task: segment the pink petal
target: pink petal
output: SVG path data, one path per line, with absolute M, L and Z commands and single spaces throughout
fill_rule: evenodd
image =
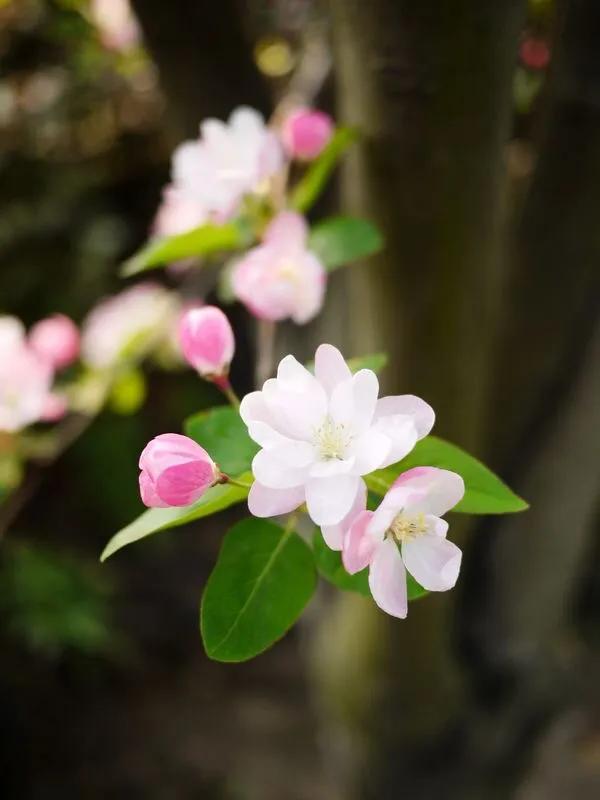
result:
M 376 420 L 386 417 L 399 415 L 412 417 L 420 440 L 431 431 L 435 421 L 435 414 L 431 406 L 419 397 L 412 395 L 402 395 L 398 396 L 386 396 L 378 400 L 375 415 Z
M 450 589 L 455 585 L 460 569 L 462 554 L 460 549 L 454 543 L 436 535 L 424 534 L 411 541 L 404 542 L 402 546 L 402 556 L 406 568 L 419 584 L 429 591 L 445 591 Z
M 465 489 L 463 480 L 457 473 L 434 467 L 416 467 L 400 475 L 392 485 L 392 489 L 403 489 L 406 493 L 406 498 L 403 506 L 405 510 L 441 516 L 456 505 L 463 498 Z
M 341 353 L 337 348 L 329 344 L 321 344 L 318 348 L 315 355 L 315 376 L 320 383 L 325 389 L 329 396 L 335 387 L 340 383 L 351 378 L 352 374 Z
M 326 544 L 332 549 L 338 551 L 342 549 L 345 534 L 355 519 L 366 507 L 367 493 L 367 489 L 364 481 L 360 480 L 354 504 L 348 513 L 341 522 L 335 525 L 327 525 L 321 526 L 321 531 Z
M 376 550 L 381 543 L 368 533 L 368 524 L 374 512 L 368 511 L 362 511 L 355 519 L 344 537 L 342 558 L 345 569 L 351 574 L 355 574 L 368 566 Z
M 371 561 L 369 573 L 369 584 L 372 595 L 376 603 L 382 610 L 391 615 L 402 619 L 406 618 L 408 609 L 406 574 L 404 565 L 398 547 L 392 539 L 385 539 L 377 548 Z
M 248 506 L 251 513 L 257 517 L 263 518 L 281 515 L 293 511 L 304 502 L 304 487 L 301 486 L 289 489 L 274 489 L 268 488 L 255 481 L 250 490 L 248 498 Z
M 390 441 L 391 445 L 384 463 L 381 464 L 382 467 L 391 465 L 399 461 L 411 452 L 415 445 L 418 439 L 418 434 L 413 419 L 408 416 L 388 416 L 377 419 L 374 425 L 374 429 L 386 436 Z
M 161 500 L 157 494 L 155 488 L 154 483 L 148 474 L 144 471 L 142 471 L 139 476 L 139 485 L 142 502 L 148 507 L 168 507 L 169 504 Z
M 263 240 L 270 244 L 278 244 L 283 243 L 287 249 L 302 249 L 307 238 L 308 228 L 306 222 L 300 214 L 290 211 L 282 211 L 271 222 L 264 233 Z
M 201 497 L 214 482 L 214 471 L 211 465 L 204 461 L 195 460 L 165 469 L 156 480 L 155 487 L 156 493 L 161 500 L 170 506 L 186 506 L 192 504 Z

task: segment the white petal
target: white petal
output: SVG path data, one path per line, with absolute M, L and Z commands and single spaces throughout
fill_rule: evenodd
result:
M 305 391 L 311 389 L 315 381 L 314 375 L 292 355 L 287 355 L 280 361 L 277 371 L 277 380 L 291 385 L 288 387 L 297 391 Z
M 269 412 L 265 402 L 265 400 L 261 391 L 254 391 L 244 396 L 240 405 L 240 416 L 247 426 L 251 421 L 258 421 L 266 423 L 270 422 Z
M 285 435 L 295 438 L 311 441 L 315 430 L 322 423 L 327 411 L 327 400 L 325 392 L 316 379 L 310 375 L 311 383 L 306 385 L 299 385 L 289 380 L 270 379 L 264 384 L 263 395 L 266 402 L 272 426 Z
M 445 591 L 452 588 L 455 584 L 459 573 L 462 555 L 461 551 L 454 543 L 435 535 L 429 534 L 424 534 L 411 541 L 404 542 L 402 546 L 402 555 L 406 568 L 419 584 L 429 591 Z
M 377 420 L 374 425 L 374 429 L 388 437 L 391 442 L 391 446 L 384 463 L 381 464 L 382 467 L 391 465 L 399 461 L 412 451 L 418 439 L 418 434 L 412 417 L 396 415 L 383 417 Z
M 446 538 L 449 526 L 448 522 L 445 520 L 433 515 L 426 515 L 426 521 L 428 533 L 441 538 Z
M 375 420 L 385 417 L 399 415 L 412 417 L 418 433 L 418 438 L 420 439 L 427 435 L 431 430 L 435 421 L 435 413 L 430 405 L 420 398 L 413 395 L 402 395 L 398 396 L 386 396 L 378 400 L 375 415 Z
M 356 459 L 354 470 L 355 474 L 365 475 L 389 463 L 388 456 L 390 452 L 392 445 L 390 438 L 379 431 L 375 428 L 370 428 L 353 443 L 352 451 Z
M 309 474 L 311 478 L 323 478 L 332 477 L 337 475 L 354 474 L 358 474 L 354 468 L 355 464 L 355 458 L 351 457 L 346 459 L 332 459 L 316 461 L 311 466 L 309 470 Z
M 376 603 L 382 610 L 391 615 L 402 619 L 406 618 L 408 609 L 406 574 L 400 553 L 395 543 L 390 539 L 385 539 L 377 548 L 372 558 L 369 573 L 369 584 L 372 595 Z
M 267 242 L 280 243 L 289 251 L 291 249 L 302 249 L 308 234 L 308 230 L 306 222 L 303 216 L 297 213 L 290 211 L 282 211 L 272 221 L 267 228 L 263 237 L 263 241 Z
M 330 403 L 330 414 L 335 423 L 348 425 L 350 429 L 358 433 L 367 430 L 371 424 L 376 405 L 379 386 L 377 377 L 373 371 L 364 369 L 358 372 L 349 379 L 338 384 L 332 392 Z
M 287 489 L 274 489 L 268 488 L 255 481 L 250 490 L 248 498 L 248 506 L 250 511 L 254 516 L 262 518 L 276 516 L 290 512 L 294 510 L 304 502 L 304 486 Z
M 321 526 L 322 535 L 327 545 L 334 550 L 341 550 L 343 543 L 345 534 L 348 530 L 357 516 L 366 509 L 367 491 L 366 484 L 360 479 L 354 503 L 348 513 L 339 523 L 332 525 L 325 525 Z
M 306 484 L 306 500 L 309 516 L 319 526 L 337 524 L 348 514 L 355 500 L 360 478 L 348 475 L 342 475 L 329 478 L 311 478 Z
M 266 450 L 261 450 L 254 458 L 252 464 L 252 470 L 256 479 L 266 487 L 276 489 L 285 489 L 299 486 L 304 483 L 306 475 L 306 470 L 292 467 L 286 465 L 272 456 L 271 452 Z
M 456 473 L 446 470 L 433 467 L 416 467 L 400 475 L 393 484 L 393 489 L 404 490 L 406 494 L 404 505 L 405 510 L 441 516 L 456 505 L 463 497 L 465 489 L 463 479 Z
M 352 374 L 341 353 L 337 348 L 329 344 L 321 344 L 318 348 L 315 355 L 315 375 L 319 382 L 325 389 L 329 396 L 335 387 L 340 383 L 351 378 Z
M 406 493 L 399 489 L 390 489 L 386 494 L 378 507 L 374 513 L 369 526 L 369 532 L 382 538 L 387 530 L 391 525 L 396 515 L 403 509 Z

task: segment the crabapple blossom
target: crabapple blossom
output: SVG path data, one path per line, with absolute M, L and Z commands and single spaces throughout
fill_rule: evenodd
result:
M 317 110 L 306 108 L 299 108 L 289 114 L 283 122 L 281 135 L 286 150 L 291 157 L 300 160 L 311 160 L 317 157 L 332 137 L 334 126 L 332 118 L 327 114 Z
M 175 186 L 169 185 L 163 191 L 161 204 L 156 214 L 153 225 L 153 233 L 158 236 L 172 236 L 180 234 L 204 224 L 208 219 L 208 214 L 204 205 Z
M 36 323 L 29 332 L 29 343 L 34 352 L 41 358 L 47 361 L 55 369 L 61 369 L 72 363 L 77 357 L 79 353 L 80 340 L 78 328 L 70 318 L 61 314 L 55 314 Z
M 214 306 L 205 306 L 198 308 L 193 308 L 185 312 L 180 322 L 179 329 L 179 342 L 185 359 L 204 377 L 216 377 L 226 375 L 235 351 L 235 340 L 231 326 L 225 314 L 218 308 Z
M 260 113 L 251 108 L 241 106 L 231 114 L 227 123 L 214 119 L 207 119 L 200 126 L 200 139 L 183 142 L 174 152 L 172 167 L 172 184 L 192 201 L 196 202 L 218 221 L 226 220 L 235 212 L 243 195 L 263 190 L 265 182 L 281 169 L 283 162 L 282 148 L 274 132 L 268 129 Z
M 201 446 L 187 436 L 171 433 L 159 435 L 150 441 L 143 450 L 139 460 L 140 475 L 139 482 L 141 497 L 144 504 L 149 507 L 185 506 L 194 503 L 213 485 L 220 479 L 221 475 L 215 463 Z
M 42 359 L 28 346 L 23 325 L 14 317 L 5 316 L 0 318 L 0 431 L 15 432 L 39 420 L 42 416 L 53 378 L 53 370 L 49 363 Z
M 46 422 L 54 422 L 58 421 L 64 417 L 68 409 L 68 402 L 65 396 L 56 392 L 50 392 L 47 396 L 40 416 L 40 420 Z
M 142 358 L 168 340 L 178 315 L 179 305 L 174 294 L 159 285 L 151 283 L 140 283 L 102 301 L 89 313 L 82 326 L 81 351 L 83 360 L 94 369 L 110 369 L 125 360 Z
M 377 399 L 379 387 L 375 372 L 364 368 L 353 375 L 340 352 L 331 345 L 323 344 L 316 351 L 314 376 L 290 354 L 279 363 L 277 377 L 266 381 L 261 391 L 252 392 L 242 400 L 240 411 L 251 438 L 262 448 L 253 460 L 252 469 L 255 479 L 248 498 L 251 513 L 259 517 L 268 517 L 289 512 L 306 502 L 309 515 L 317 525 L 326 527 L 325 535 L 334 547 L 340 547 L 339 530 L 326 530 L 331 526 L 337 526 L 351 511 L 359 494 L 364 497 L 364 486 L 361 476 L 400 460 L 430 431 L 434 421 L 434 413 L 430 406 L 419 398 L 409 395 Z
M 375 512 L 364 510 L 358 514 L 344 535 L 342 560 L 347 571 L 353 574 L 369 566 L 369 585 L 374 600 L 381 609 L 396 617 L 405 618 L 408 611 L 406 571 L 427 591 L 446 591 L 455 585 L 459 572 L 462 554 L 457 546 L 446 539 L 448 523 L 439 517 L 458 504 L 464 493 L 464 481 L 457 473 L 433 467 L 417 467 L 401 474 L 393 484 Z
M 284 211 L 277 215 L 267 228 L 261 245 L 250 250 L 234 267 L 231 277 L 232 288 L 235 296 L 258 318 L 274 321 L 290 318 L 298 324 L 306 323 L 320 311 L 324 299 L 326 284 L 326 271 L 316 255 L 307 248 L 308 228 L 302 216 L 294 212 Z

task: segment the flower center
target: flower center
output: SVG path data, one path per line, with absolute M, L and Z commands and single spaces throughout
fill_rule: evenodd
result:
M 328 415 L 322 424 L 316 429 L 314 437 L 314 444 L 322 460 L 343 459 L 347 449 L 353 437 L 350 433 L 346 425 L 342 423 L 335 423 Z
M 410 541 L 427 532 L 428 525 L 424 514 L 420 512 L 415 514 L 409 514 L 401 511 L 394 519 L 388 530 L 388 534 L 399 543 Z
M 299 281 L 298 271 L 294 263 L 288 260 L 283 260 L 278 266 L 278 270 L 277 270 L 279 278 L 286 280 L 293 284 L 297 284 Z

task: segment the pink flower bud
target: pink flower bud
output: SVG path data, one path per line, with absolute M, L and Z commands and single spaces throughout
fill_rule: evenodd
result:
M 170 433 L 157 436 L 148 443 L 141 454 L 139 462 L 140 473 L 139 480 L 141 497 L 144 504 L 149 507 L 187 506 L 198 500 L 221 477 L 218 468 L 205 450 L 193 440 L 183 435 Z
M 62 395 L 51 391 L 46 398 L 42 410 L 40 419 L 45 422 L 56 422 L 64 417 L 68 409 L 68 404 L 67 399 Z
M 55 369 L 63 368 L 73 362 L 78 357 L 80 340 L 78 329 L 71 319 L 61 314 L 57 314 L 40 321 L 33 326 L 29 335 L 29 344 L 33 351 Z
M 330 116 L 323 112 L 306 108 L 301 108 L 293 112 L 285 119 L 282 129 L 282 138 L 285 147 L 291 157 L 301 160 L 311 160 L 317 157 L 330 140 L 333 133 L 334 125 Z
M 218 308 L 214 306 L 202 306 L 204 307 L 190 309 L 182 317 L 179 328 L 179 341 L 185 359 L 203 376 L 210 377 L 226 375 L 235 350 L 235 340 L 231 326 L 225 314 Z
M 535 70 L 543 70 L 548 66 L 551 55 L 550 49 L 548 43 L 543 39 L 527 36 L 521 43 L 519 50 L 520 59 L 523 64 L 530 69 Z

